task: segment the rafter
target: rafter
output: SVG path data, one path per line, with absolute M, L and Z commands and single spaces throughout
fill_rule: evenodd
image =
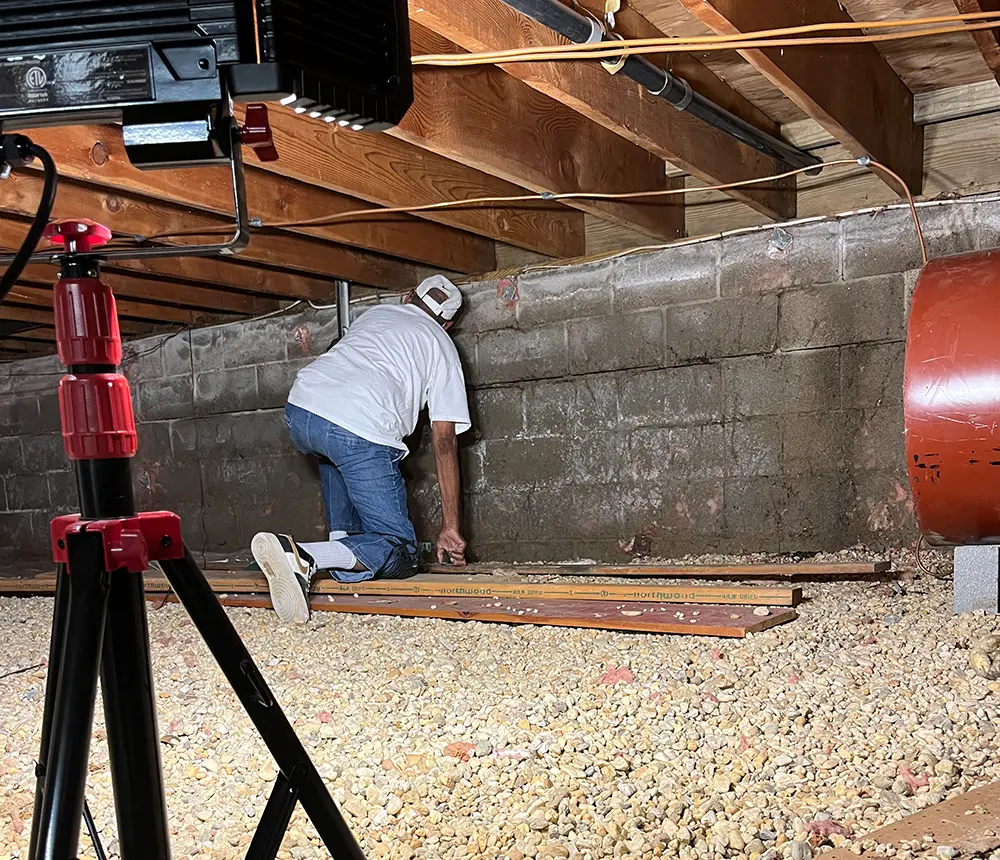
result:
M 82 126 L 31 130 L 31 137 L 51 152 L 62 175 L 107 187 L 230 217 L 234 207 L 226 168 L 193 168 L 162 171 L 139 171 L 128 162 L 119 128 L 111 126 Z M 300 228 L 298 234 L 419 262 L 448 271 L 467 272 L 485 271 L 496 264 L 493 242 L 464 231 L 405 216 L 338 222 L 321 227 Z M 246 172 L 250 213 L 268 223 L 306 219 L 371 207 L 368 202 L 288 179 L 249 165 Z M 289 158 L 295 143 L 285 140 L 282 147 Z M 260 248 L 262 235 L 255 244 Z
M 645 92 L 638 85 L 619 75 L 610 75 L 597 63 L 568 63 L 521 63 L 504 66 L 504 70 L 538 90 L 656 155 L 709 182 L 729 182 L 762 177 L 781 172 L 783 166 Z M 459 4 L 444 0 L 410 0 L 410 18 L 471 52 L 551 44 L 564 40 L 552 31 L 518 13 L 498 0 L 468 0 Z M 771 217 L 791 217 L 795 212 L 794 182 L 784 181 L 762 186 L 733 190 L 730 195 Z
M 1000 40 L 997 29 L 991 30 L 979 30 L 972 33 L 983 57 L 996 78 L 1000 82 Z M 961 13 L 1000 12 L 1000 0 L 955 0 L 955 4 Z
M 492 66 L 466 69 L 416 68 L 414 75 L 415 103 L 398 127 L 389 131 L 392 136 L 539 192 L 616 192 L 661 190 L 681 185 L 666 176 L 664 161 Z M 657 238 L 675 238 L 683 233 L 683 198 L 678 196 L 642 202 L 585 200 L 569 201 L 568 205 Z M 411 24 L 411 48 L 414 53 L 455 53 L 457 46 L 415 22 Z
M 869 155 L 898 173 L 914 193 L 922 191 L 923 131 L 913 121 L 913 96 L 873 44 L 821 46 L 739 51 L 742 56 L 807 114 L 821 124 L 855 156 Z M 708 27 L 720 35 L 735 35 L 749 31 L 827 22 L 852 22 L 837 0 L 814 0 L 791 3 L 784 0 L 761 0 L 751 3 L 741 0 L 681 0 L 684 6 Z

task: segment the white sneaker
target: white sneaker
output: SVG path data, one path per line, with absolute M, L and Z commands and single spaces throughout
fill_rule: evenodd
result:
M 255 535 L 251 544 L 251 551 L 268 582 L 273 607 L 281 620 L 286 623 L 305 623 L 309 621 L 310 612 L 308 596 L 312 577 L 316 570 L 313 558 L 296 544 L 290 536 L 262 532 Z

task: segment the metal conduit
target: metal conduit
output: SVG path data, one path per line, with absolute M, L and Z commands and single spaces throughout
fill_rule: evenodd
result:
M 786 142 L 760 129 L 694 91 L 686 80 L 658 68 L 643 57 L 630 56 L 626 60 L 620 72 L 655 95 L 665 100 L 678 110 L 686 112 L 758 151 L 794 168 L 817 165 L 816 173 L 820 172 L 821 159 Z M 604 31 L 600 22 L 579 13 L 559 0 L 503 0 L 507 5 L 560 34 L 574 43 L 594 43 L 604 41 Z

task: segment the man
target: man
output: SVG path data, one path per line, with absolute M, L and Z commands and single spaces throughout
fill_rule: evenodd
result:
M 426 279 L 398 305 L 379 305 L 363 313 L 338 343 L 298 373 L 286 405 L 286 419 L 292 442 L 300 452 L 318 457 L 329 536 L 328 542 L 296 543 L 290 536 L 259 532 L 252 540 L 252 553 L 268 580 L 273 606 L 284 623 L 304 623 L 309 619 L 308 591 L 313 573 L 324 568 L 338 581 L 355 582 L 373 578 L 403 578 L 415 572 L 418 552 L 415 530 L 408 516 L 405 482 L 398 467 L 408 451 L 403 439 L 413 433 L 423 406 L 428 406 L 442 506 L 442 523 L 436 544 L 437 560 L 464 564 L 465 541 L 460 532 L 460 485 L 457 436 L 471 428 L 464 376 L 456 347 L 447 334 L 463 301 L 459 288 L 441 275 Z

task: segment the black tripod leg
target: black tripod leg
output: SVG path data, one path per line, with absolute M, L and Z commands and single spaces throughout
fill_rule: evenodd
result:
M 54 707 L 65 638 L 65 628 L 68 614 L 69 596 L 69 584 L 65 565 L 59 563 L 56 574 L 56 585 L 45 692 L 40 748 L 35 770 L 36 784 L 28 857 L 35 858 L 39 831 L 38 823 L 40 815 L 45 784 L 45 770 L 49 750 Z
M 238 634 L 191 554 L 186 549 L 184 559 L 160 562 L 167 578 L 259 732 L 283 774 L 288 778 L 299 768 L 303 775 L 299 784 L 300 801 L 332 856 L 341 860 L 352 858 L 363 860 L 364 855 L 292 727 L 278 705 Z
M 279 774 L 267 803 L 256 832 L 246 855 L 246 860 L 272 860 L 276 858 L 298 799 L 298 788 L 289 781 L 283 774 Z
M 150 658 L 148 630 L 142 575 L 120 571 L 111 578 L 108 602 L 108 619 L 105 627 L 101 681 L 121 856 L 125 860 L 170 860 L 169 837 Z
M 33 822 L 33 830 L 38 827 L 37 852 L 33 860 L 64 860 L 77 857 L 99 670 L 107 607 L 107 574 L 104 564 L 104 542 L 101 533 L 84 533 L 68 536 L 70 574 L 65 643 L 59 667 L 57 687 L 52 708 L 44 794 L 38 820 Z

